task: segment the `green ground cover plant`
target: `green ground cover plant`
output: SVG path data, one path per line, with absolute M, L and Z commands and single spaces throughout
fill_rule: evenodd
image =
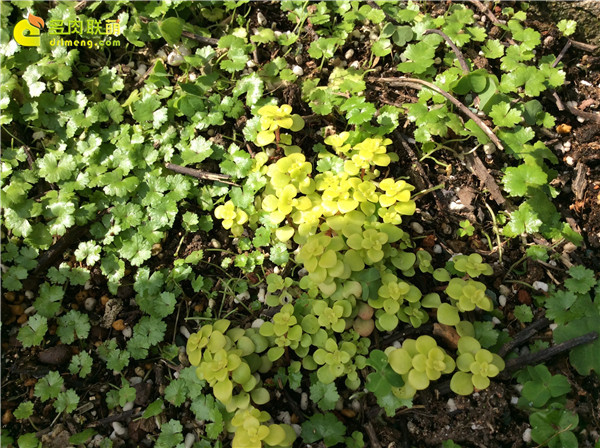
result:
M 421 395 L 443 391 L 459 398 L 485 393 L 499 381 L 523 384 L 518 405 L 531 426 L 531 440 L 541 446 L 576 446 L 583 420 L 567 406 L 571 380 L 541 364 L 520 370 L 511 381 L 513 355 L 501 352 L 519 323 L 531 323 L 543 313 L 556 327 L 550 340 L 557 344 L 600 332 L 599 284 L 595 271 L 574 264 L 558 285 L 517 305 L 501 305 L 498 288 L 519 263 L 548 262 L 558 244 L 582 245 L 585 238 L 564 222 L 556 204 L 559 158 L 535 131 L 553 129 L 558 121 L 545 108 L 544 94 L 559 91 L 566 79 L 565 62 L 543 50 L 541 33 L 528 26 L 526 6 L 500 7 L 494 33 L 467 4 L 452 4 L 439 13 L 417 2 L 311 2 L 287 0 L 264 9 L 253 2 L 56 3 L 2 2 L 0 121 L 2 128 L 2 290 L 25 306 L 3 334 L 37 355 L 56 347 L 67 347 L 67 361 L 53 363 L 32 382 L 30 395 L 10 412 L 17 424 L 2 432 L 2 446 L 35 447 L 43 445 L 35 414 L 72 425 L 69 443 L 120 447 L 131 434 L 156 447 L 289 447 L 317 443 L 361 448 L 373 439 L 350 414 L 392 420 L 419 403 Z M 491 238 L 473 216 L 458 218 L 451 232 L 469 243 L 485 234 L 490 251 L 465 243 L 463 253 L 424 244 L 421 202 L 445 186 L 417 187 L 400 143 L 414 146 L 417 160 L 450 173 L 480 154 L 498 168 L 480 196 L 493 223 Z M 119 24 L 118 45 L 98 49 L 53 46 L 45 33 L 36 47 L 19 46 L 7 30 L 30 12 L 49 24 L 109 20 Z M 600 342 L 591 340 L 569 351 L 569 360 L 578 375 L 594 377 L 599 371 Z M 91 396 L 100 403 L 97 426 L 71 421 Z M 557 24 L 557 35 L 566 38 L 576 31 L 576 23 L 565 20 Z M 144 400 L 139 399 L 152 373 L 158 384 Z M 109 419 L 118 413 L 132 419 L 127 429 Z M 402 87 L 403 100 L 378 102 Z M 503 248 L 512 249 L 512 267 L 503 266 Z M 292 415 L 281 410 L 281 400 L 294 404 Z M 81 387 L 86 381 L 102 383 L 101 389 Z

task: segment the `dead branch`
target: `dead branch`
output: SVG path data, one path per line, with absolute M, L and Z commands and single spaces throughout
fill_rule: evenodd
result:
M 462 53 L 459 48 L 455 45 L 448 35 L 447 35 L 440 30 L 434 29 L 428 29 L 423 33 L 424 35 L 431 34 L 437 34 L 441 36 L 446 42 L 450 47 L 455 54 L 464 73 L 468 74 L 470 70 L 466 61 Z
M 498 149 L 503 150 L 504 148 L 502 144 L 498 138 L 486 124 L 481 119 L 462 103 L 447 92 L 432 83 L 420 79 L 399 77 L 389 78 L 382 78 L 370 77 L 366 79 L 371 82 L 387 83 L 391 86 L 404 86 L 416 89 L 421 90 L 424 86 L 443 96 L 458 108 L 462 113 L 475 122 L 495 145 Z
M 221 174 L 212 173 L 191 168 L 181 166 L 174 164 L 168 163 L 164 165 L 168 169 L 177 173 L 187 175 L 194 177 L 198 179 L 205 180 L 217 181 L 226 184 L 236 186 L 240 186 L 233 182 L 228 181 L 227 179 L 230 179 L 230 176 Z

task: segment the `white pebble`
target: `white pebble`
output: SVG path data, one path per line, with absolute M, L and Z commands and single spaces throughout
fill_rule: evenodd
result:
M 90 280 L 88 280 L 84 285 L 84 290 L 90 290 L 92 287 L 93 286 Z
M 23 312 L 27 315 L 30 316 L 34 314 L 36 310 L 34 306 L 30 306 Z
M 249 68 L 252 68 L 256 66 L 255 62 L 253 60 L 249 60 L 246 62 L 246 66 Z
M 550 330 L 553 331 L 558 327 L 558 324 L 554 323 L 553 323 L 549 325 Z
M 25 290 L 25 297 L 28 299 L 33 299 L 34 295 L 34 294 L 31 290 L 27 290 L 26 292 Z
M 142 382 L 142 377 L 138 376 L 133 376 L 135 377 L 131 377 L 129 380 L 131 386 L 138 384 Z
M 190 73 L 188 76 L 189 81 L 193 81 L 192 82 L 196 80 L 197 78 L 197 74 L 195 73 Z M 209 131 L 212 130 L 211 128 Z
M 567 150 L 571 148 L 571 141 L 566 141 L 568 142 L 565 142 L 563 146 L 565 146 L 563 147 L 567 149 Z
M 556 151 L 560 151 L 564 153 L 568 151 L 568 150 L 564 148 L 564 145 L 560 142 L 553 146 Z
M 142 63 L 143 64 L 138 65 L 137 70 L 136 68 L 136 73 L 141 76 L 144 75 L 147 70 L 147 66 L 146 65 Z
M 191 336 L 190 331 L 184 326 L 180 326 L 179 330 L 182 335 L 187 339 Z
M 163 60 L 167 59 L 167 55 L 165 51 L 163 49 L 159 49 L 156 54 L 158 58 L 159 58 Z
M 436 254 L 441 254 L 442 252 L 442 248 L 439 244 L 435 244 L 433 248 L 433 252 Z
M 450 398 L 447 402 L 447 408 L 448 412 L 453 412 L 457 410 L 457 407 L 455 402 L 454 399 Z
M 304 73 L 303 69 L 299 65 L 295 65 L 292 67 L 292 71 L 294 74 L 295 75 L 299 77 L 303 75 Z
M 511 290 L 505 285 L 500 285 L 499 288 L 500 293 L 503 295 L 507 296 L 511 294 Z
M 530 443 L 532 440 L 531 432 L 532 432 L 531 428 L 526 428 L 522 436 L 522 440 L 526 443 Z
M 565 160 L 567 164 L 571 166 L 574 165 L 574 161 L 573 157 L 569 156 L 567 156 Z
M 213 238 L 210 242 L 211 246 L 216 249 L 220 249 L 221 247 L 221 243 L 217 240 Z
M 461 200 L 459 200 L 451 202 L 449 208 L 452 210 L 461 210 L 465 208 L 465 206 L 459 201 Z
M 352 409 L 353 410 L 358 413 L 361 409 L 361 406 L 360 401 L 355 399 L 351 401 L 350 406 Z
M 359 61 L 354 61 L 350 64 L 350 68 L 357 69 L 361 68 L 360 67 L 360 65 Z
M 278 38 L 283 34 L 281 31 L 277 30 L 274 31 L 274 35 L 277 39 Z M 273 27 L 274 26 L 277 24 L 273 23 Z
M 579 82 L 581 83 L 579 84 L 586 86 L 590 86 L 591 88 L 592 84 L 590 82 L 583 80 Z
M 126 412 L 132 409 L 133 409 L 134 405 L 134 401 L 129 401 L 131 402 L 127 402 L 123 407 L 123 412 Z
M 235 303 L 239 303 L 250 298 L 250 293 L 247 291 L 246 291 L 236 295 L 236 298 L 234 300 Z
M 279 273 L 281 272 L 279 267 L 277 266 L 276 265 L 273 269 L 273 273 L 277 274 L 281 274 Z
M 496 317 L 493 317 L 492 320 L 492 322 L 495 324 L 493 325 L 498 325 L 502 322 Z
M 123 337 L 127 339 L 132 337 L 132 329 L 130 326 L 126 326 L 122 331 L 122 333 Z
M 277 419 L 280 421 L 286 424 L 291 424 L 291 417 L 289 412 L 287 411 L 282 411 L 278 413 Z
M 583 123 L 587 120 L 586 119 L 582 117 L 578 116 L 577 119 L 578 122 Z
M 97 301 L 96 300 L 94 297 L 88 297 L 84 302 L 84 307 L 87 312 L 92 311 L 95 307 Z
M 557 266 L 557 262 L 555 260 L 551 260 L 547 263 L 550 265 L 555 267 Z
M 257 329 L 261 328 L 261 326 L 266 322 L 262 319 L 260 318 L 256 318 L 251 325 L 251 328 L 255 328 Z
M 257 294 L 257 298 L 259 302 L 264 303 L 265 301 L 266 291 L 264 287 L 260 287 L 259 290 Z
M 301 426 L 297 424 L 292 424 L 294 425 L 291 425 L 295 432 L 298 437 L 300 437 L 302 430 Z
M 512 405 L 516 405 L 518 403 L 519 399 L 517 396 L 512 396 L 510 401 Z
M 402 346 L 402 344 L 398 341 L 394 341 L 392 344 L 393 347 L 396 348 L 401 348 Z
M 505 307 L 507 302 L 507 297 L 504 295 L 502 294 L 498 296 L 498 300 L 499 304 L 501 307 Z
M 119 422 L 113 422 L 112 425 L 113 428 L 115 433 L 118 435 L 124 435 L 126 432 L 126 428 Z
M 172 66 L 177 66 L 181 65 L 184 61 L 184 57 L 180 53 L 173 51 L 172 50 L 167 57 L 167 64 L 171 65 Z
M 490 143 L 486 144 L 483 147 L 485 154 L 490 155 L 496 152 L 496 147 L 494 144 Z
M 303 277 L 307 275 L 308 275 L 308 271 L 304 268 L 303 268 L 298 271 L 298 275 L 299 277 Z
M 257 14 L 257 20 L 258 24 L 262 26 L 266 24 L 267 22 L 267 21 L 264 15 L 259 11 Z
M 303 392 L 301 395 L 300 403 L 300 407 L 303 411 L 307 410 L 308 406 L 308 396 L 306 392 Z
M 517 393 L 518 392 L 520 394 L 523 388 L 523 385 L 521 384 L 515 384 L 513 387 Z
M 532 285 L 535 290 L 540 290 L 544 292 L 547 292 L 548 290 L 548 284 L 544 282 L 539 281 L 535 281 Z
M 352 49 L 350 49 L 346 51 L 344 55 L 344 58 L 347 60 L 351 59 L 354 55 L 354 50 Z
M 184 443 L 184 447 L 187 448 L 192 448 L 193 445 L 196 439 L 195 435 L 192 433 L 187 433 L 185 437 Z
M 417 222 L 411 222 L 411 226 L 414 231 L 419 234 L 422 234 L 424 230 L 421 224 Z

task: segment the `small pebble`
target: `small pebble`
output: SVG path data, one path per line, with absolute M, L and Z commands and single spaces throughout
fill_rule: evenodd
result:
M 347 60 L 351 59 L 354 55 L 354 53 L 355 53 L 353 49 L 350 49 L 346 51 L 344 55 L 344 58 Z
M 564 148 L 568 151 L 571 147 L 571 141 L 566 141 L 568 142 L 565 142 L 563 146 L 564 146 Z
M 526 443 L 530 443 L 532 440 L 531 432 L 532 432 L 531 428 L 526 428 L 522 436 L 522 440 Z
M 511 294 L 511 290 L 505 285 L 500 285 L 499 288 L 499 292 L 503 295 L 507 296 Z
M 257 294 L 257 298 L 259 302 L 264 303 L 265 301 L 266 292 L 265 288 L 261 287 L 258 292 Z
M 24 310 L 24 314 L 29 316 L 34 314 L 36 311 L 35 307 L 33 306 L 31 306 Z
M 267 21 L 264 15 L 259 11 L 257 14 L 257 21 L 260 26 L 266 25 Z
M 516 405 L 518 403 L 519 399 L 517 396 L 512 396 L 510 402 L 512 403 L 510 404 Z
M 433 252 L 436 254 L 441 254 L 442 252 L 442 248 L 439 244 L 435 244 L 433 248 Z
M 159 59 L 165 60 L 167 58 L 167 54 L 163 49 L 159 49 L 156 54 Z
M 256 66 L 255 62 L 253 60 L 249 60 L 246 62 L 246 66 L 250 68 L 252 68 Z
M 221 243 L 217 240 L 213 238 L 210 242 L 211 246 L 216 249 L 220 249 L 221 247 Z
M 303 411 L 307 410 L 308 406 L 308 396 L 306 392 L 303 392 L 301 395 L 300 403 L 300 407 Z
M 451 210 L 461 210 L 465 208 L 465 206 L 459 201 L 461 200 L 457 200 L 450 203 L 450 206 L 449 206 Z
M 184 444 L 185 448 L 192 448 L 193 445 L 196 439 L 194 434 L 192 433 L 187 433 L 184 440 Z
M 89 297 L 85 300 L 84 305 L 84 307 L 87 312 L 92 311 L 95 307 L 96 303 L 96 299 L 93 297 Z
M 140 76 L 144 75 L 147 70 L 147 66 L 143 63 L 137 66 L 139 67 L 136 69 L 136 73 Z
M 492 320 L 492 321 L 495 325 L 499 325 L 501 322 L 497 317 L 493 317 Z
M 184 326 L 180 326 L 180 332 L 187 340 L 191 336 L 190 331 Z
M 402 346 L 401 342 L 397 341 L 394 341 L 392 344 L 393 347 L 396 348 L 401 348 Z
M 299 277 L 303 277 L 307 275 L 308 275 L 308 271 L 304 268 L 303 268 L 298 271 L 298 275 Z
M 184 57 L 180 53 L 173 51 L 172 50 L 167 57 L 167 64 L 171 65 L 172 66 L 177 66 L 181 65 L 184 61 Z
M 266 322 L 262 319 L 260 318 L 256 318 L 251 325 L 251 328 L 255 328 L 258 329 Z
M 498 300 L 499 304 L 501 307 L 505 307 L 507 302 L 507 297 L 503 294 L 502 294 L 498 296 Z
M 454 399 L 450 398 L 447 402 L 447 408 L 448 412 L 453 412 L 457 410 L 457 407 L 455 402 Z
M 239 303 L 250 298 L 250 293 L 247 291 L 237 294 L 234 300 L 235 303 Z
M 126 428 L 119 422 L 113 422 L 112 425 L 113 428 L 115 433 L 118 435 L 124 435 L 126 431 Z
M 350 68 L 357 69 L 361 68 L 360 67 L 360 65 L 359 61 L 354 61 L 350 64 Z
M 553 331 L 558 327 L 558 324 L 554 323 L 553 323 L 549 325 L 550 330 Z
M 353 410 L 358 413 L 361 409 L 361 406 L 360 401 L 355 399 L 351 401 L 350 405 Z
M 282 411 L 278 413 L 277 419 L 280 421 L 286 424 L 291 424 L 291 417 L 289 412 L 287 411 Z
M 123 407 L 123 412 L 126 412 L 134 408 L 134 402 L 132 401 L 129 402 L 127 402 Z
M 134 376 L 129 379 L 130 385 L 133 386 L 142 382 L 142 377 L 138 376 Z
M 26 292 L 25 290 L 25 297 L 28 299 L 33 299 L 34 295 L 34 294 L 31 290 L 27 290 Z
M 579 116 L 578 115 L 577 120 L 579 123 L 583 123 L 587 120 L 585 118 Z
M 569 156 L 567 156 L 565 160 L 567 164 L 571 166 L 574 165 L 574 161 L 573 157 Z
M 581 80 L 583 81 L 580 81 L 580 84 L 584 86 L 587 86 L 591 87 L 592 85 L 591 83 L 585 80 Z
M 299 77 L 303 75 L 304 73 L 303 69 L 299 65 L 295 65 L 292 67 L 292 71 L 294 74 L 295 75 Z
M 574 107 L 576 108 L 578 104 L 576 103 L 578 102 L 574 101 L 570 100 L 572 101 L 568 101 L 567 100 L 566 105 L 570 107 Z
M 132 337 L 132 329 L 130 326 L 126 326 L 122 331 L 122 333 L 123 337 L 127 339 Z
M 535 290 L 540 290 L 544 292 L 547 292 L 548 290 L 548 284 L 544 282 L 539 281 L 535 281 L 532 285 Z
M 135 368 L 134 371 L 137 376 L 142 377 L 145 375 L 145 372 L 143 368 L 139 366 Z
M 273 273 L 278 274 L 280 274 L 281 271 L 279 267 L 277 266 L 276 265 L 273 269 Z
M 293 424 L 291 425 L 295 432 L 298 437 L 300 437 L 302 430 L 301 426 L 297 424 Z
M 424 230 L 421 224 L 413 221 L 410 225 L 411 225 L 412 228 L 416 233 L 421 234 L 425 231 Z

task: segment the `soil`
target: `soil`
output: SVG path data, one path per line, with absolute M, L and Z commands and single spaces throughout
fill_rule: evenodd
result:
M 494 238 L 488 205 L 496 214 L 501 208 L 483 194 L 479 180 L 451 153 L 439 152 L 439 160 L 449 165 L 448 169 L 429 159 L 420 162 L 421 170 L 409 170 L 409 180 L 420 190 L 443 183 L 443 188 L 419 198 L 417 213 L 410 219 L 422 226 L 422 231 L 411 230 L 411 237 L 432 254 L 435 264 L 443 265 L 448 256 L 456 253 L 477 252 L 496 269 L 488 284 L 495 290 L 507 280 L 562 284 L 570 263 L 583 265 L 600 272 L 600 124 L 579 120 L 567 110 L 560 110 L 550 96 L 542 100 L 544 109 L 556 117 L 556 123 L 570 125 L 571 131 L 565 134 L 548 131 L 542 138 L 559 159 L 556 185 L 561 191 L 555 202 L 567 222 L 582 233 L 585 242 L 579 248 L 563 243 L 556 250 L 562 255 L 556 266 L 531 262 L 524 271 L 521 266 L 507 276 L 507 268 L 521 258 L 520 241 L 516 238 L 505 245 L 501 265 L 497 253 L 482 237 L 455 238 L 459 222 L 466 219 Z M 514 406 L 513 398 L 519 396 L 512 381 L 496 381 L 487 389 L 466 398 L 433 390 L 418 395 L 413 408 L 401 410 L 394 418 L 386 418 L 372 397 L 362 401 L 361 411 L 353 417 L 338 416 L 350 427 L 361 429 L 370 421 L 378 440 L 366 439 L 368 445 L 392 448 L 440 446 L 443 441 L 450 439 L 464 447 L 526 447 L 522 437 L 528 425 L 527 415 Z M 32 416 L 26 431 L 36 431 L 43 439 L 43 447 L 66 447 L 69 435 L 91 426 L 105 436 L 112 432 L 111 424 L 117 420 L 129 428 L 129 440 L 122 446 L 135 446 L 148 434 L 157 436 L 159 432 L 155 419 L 135 419 L 148 404 L 163 395 L 168 379 L 186 365 L 187 361 L 183 355 L 171 363 L 155 359 L 132 361 L 124 373 L 127 378 L 138 376 L 145 380 L 135 386 L 137 392 L 134 410 L 118 414 L 105 408 L 104 395 L 119 380 L 97 360 L 91 375 L 83 381 L 74 376 L 65 376 L 65 386 L 76 390 L 83 403 L 93 403 L 67 417 L 59 424 L 53 423 L 54 411 L 48 404 Z M 2 295 L 2 427 L 14 436 L 23 432 L 11 413 L 23 400 L 32 399 L 34 383 L 57 365 L 64 366 L 78 350 L 75 346 L 56 345 L 44 348 L 24 349 L 16 338 L 17 318 L 32 302 L 21 292 Z M 110 294 L 98 270 L 92 273 L 92 289 L 69 286 L 63 304 L 66 308 L 81 309 L 86 298 L 96 298 L 96 304 L 88 313 L 93 324 L 88 341 L 95 346 L 115 336 L 121 345 L 126 339 L 111 324 L 121 318 L 126 327 L 136 323 L 141 313 L 133 301 L 132 276 L 125 277 L 112 304 L 122 308 L 111 316 L 102 298 Z M 186 233 L 178 220 L 149 262 L 149 268 L 173 267 L 173 261 L 200 249 L 209 254 L 203 275 L 213 280 L 213 290 L 218 291 L 222 272 L 217 268 L 226 256 L 239 252 L 227 232 L 218 226 L 212 232 Z M 579 110 L 596 113 L 600 108 L 600 55 L 571 47 L 564 58 L 569 86 L 560 90 L 563 102 L 572 101 Z M 552 372 L 565 374 L 578 396 L 567 404 L 580 415 L 580 427 L 585 430 L 579 441 L 581 447 L 592 447 L 600 427 L 600 383 L 596 376 L 582 377 L 576 374 L 564 357 L 546 363 Z M 186 343 L 178 327 L 195 328 L 185 318 L 210 306 L 206 295 L 185 290 L 185 299 L 178 306 L 176 320 L 170 320 L 165 339 L 181 346 Z M 414 89 L 368 86 L 367 99 L 384 104 L 399 104 L 416 101 Z M 311 109 L 301 101 L 299 87 L 290 86 L 275 93 L 307 118 L 307 139 L 300 146 L 312 147 Z M 514 334 L 523 328 L 512 316 L 514 306 L 532 301 L 525 289 L 515 289 L 508 295 L 506 306 L 499 308 L 511 322 L 510 331 Z M 302 421 L 296 393 L 288 393 L 270 405 L 271 416 L 288 410 L 296 421 Z M 565 43 L 556 36 L 554 22 L 535 20 L 530 25 L 555 38 L 543 50 L 548 54 L 558 54 Z M 292 28 L 278 7 L 260 3 L 250 17 L 254 20 L 258 9 L 282 31 Z M 406 175 L 405 167 L 413 166 L 414 157 L 396 136 L 394 146 L 400 160 L 390 174 L 397 177 Z M 193 429 L 199 426 L 189 409 L 169 407 L 163 415 L 164 422 L 174 417 Z M 309 60 L 289 60 L 301 65 L 305 74 L 325 78 L 329 75 Z M 483 154 L 485 167 L 498 180 L 504 161 L 501 154 L 487 160 Z M 374 76 L 396 76 L 396 68 L 374 63 Z M 363 62 L 369 59 L 367 48 L 354 48 L 356 60 Z M 66 261 L 75 263 L 72 246 L 53 265 Z M 261 49 L 256 56 L 260 63 L 275 56 Z M 400 125 L 402 135 L 411 135 L 413 125 L 407 122 Z M 446 3 L 429 4 L 437 13 L 444 14 Z M 306 51 L 313 38 L 309 29 L 303 36 Z M 539 333 L 534 339 L 551 341 L 551 333 Z M 477 62 L 482 68 L 492 63 L 481 57 Z M 458 199 L 463 206 L 459 211 L 450 208 Z M 224 303 L 224 309 L 234 309 L 235 303 Z M 443 248 L 442 254 L 433 251 L 437 243 Z M 272 272 L 273 266 L 266 263 L 265 272 Z M 250 317 L 240 308 L 242 319 Z M 236 126 L 241 130 L 244 124 L 242 119 Z M 31 279 L 31 287 L 40 279 Z

